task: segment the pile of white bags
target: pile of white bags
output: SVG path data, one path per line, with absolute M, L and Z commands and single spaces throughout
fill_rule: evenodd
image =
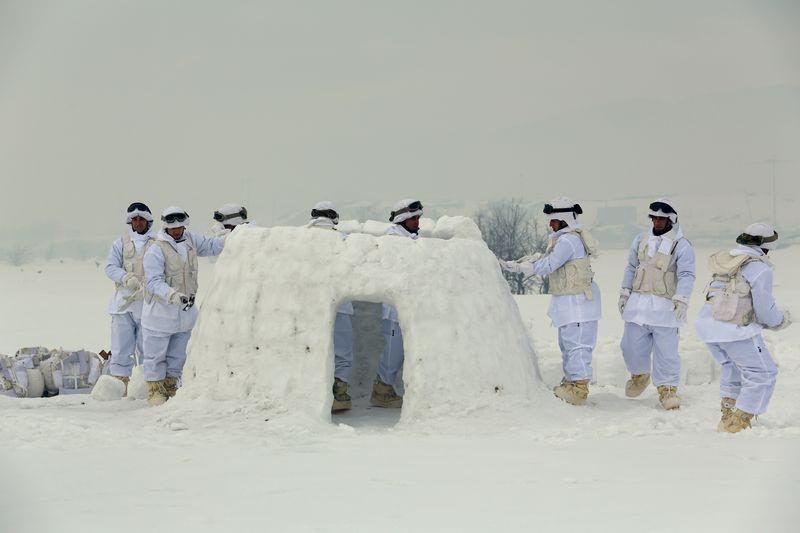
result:
M 0 355 L 0 394 L 29 398 L 54 396 L 60 394 L 89 393 L 101 374 L 105 363 L 98 354 L 84 350 L 68 351 L 61 349 L 50 350 L 44 347 L 32 347 L 19 349 L 14 356 Z

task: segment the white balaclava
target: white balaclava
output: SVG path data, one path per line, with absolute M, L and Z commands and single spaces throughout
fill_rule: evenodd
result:
M 748 246 L 755 246 L 762 249 L 771 250 L 775 249 L 777 244 L 778 235 L 773 226 L 767 223 L 761 222 L 756 222 L 747 226 L 744 231 L 736 240 L 737 243 Z
M 649 216 L 664 217 L 669 218 L 672 223 L 676 225 L 678 218 L 678 211 L 673 202 L 667 198 L 660 198 L 650 204 L 649 209 Z
M 339 216 L 335 206 L 332 202 L 325 200 L 316 203 L 311 212 L 312 219 L 319 218 L 325 218 L 330 220 L 335 226 L 339 221 Z
M 578 228 L 580 225 L 577 220 L 577 215 L 583 213 L 581 206 L 570 199 L 566 197 L 559 197 L 552 200 L 550 203 L 546 204 L 543 211 L 547 218 L 548 222 L 554 220 L 564 221 L 569 228 Z
M 175 206 L 171 206 L 163 210 L 161 215 L 162 227 L 164 229 L 168 229 L 180 227 L 188 227 L 190 222 L 188 213 L 182 208 Z M 166 220 L 170 218 L 170 221 Z
M 235 226 L 248 223 L 247 217 L 248 215 L 246 208 L 238 204 L 231 203 L 227 203 L 214 212 L 213 216 L 214 220 L 225 226 L 226 225 Z
M 419 216 L 422 216 L 423 212 L 423 207 L 420 201 L 412 199 L 405 199 L 396 203 L 390 214 L 389 221 L 394 223 L 399 224 L 408 219 Z

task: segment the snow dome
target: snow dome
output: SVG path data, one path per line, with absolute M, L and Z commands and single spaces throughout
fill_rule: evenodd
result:
M 329 420 L 334 360 L 332 330 L 337 307 L 344 300 L 391 303 L 398 309 L 406 353 L 403 374 L 405 393 L 401 421 L 436 415 L 456 415 L 504 402 L 524 400 L 537 388 L 535 357 L 517 307 L 492 253 L 481 239 L 479 230 L 469 218 L 444 216 L 436 222 L 424 221 L 418 241 L 394 236 L 375 236 L 383 231 L 381 223 L 348 224 L 349 235 L 344 240 L 335 232 L 293 227 L 257 228 L 241 227 L 231 234 L 215 267 L 214 280 L 202 304 L 199 321 L 191 340 L 182 393 L 185 397 L 257 401 L 278 412 L 303 413 Z

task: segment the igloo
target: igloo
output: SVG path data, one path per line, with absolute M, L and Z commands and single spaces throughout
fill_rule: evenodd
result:
M 382 235 L 385 224 L 374 222 L 341 224 L 351 233 L 343 240 L 336 232 L 294 227 L 255 228 L 241 227 L 231 234 L 215 267 L 214 280 L 205 297 L 190 346 L 182 397 L 253 401 L 281 413 L 301 413 L 330 421 L 331 386 L 333 379 L 333 323 L 338 305 L 345 300 L 391 303 L 398 309 L 406 353 L 403 374 L 405 392 L 401 422 L 438 415 L 455 416 L 504 403 L 530 400 L 539 382 L 534 352 L 520 316 L 493 254 L 489 251 L 473 221 L 463 217 L 443 217 L 436 222 L 424 219 L 420 240 Z

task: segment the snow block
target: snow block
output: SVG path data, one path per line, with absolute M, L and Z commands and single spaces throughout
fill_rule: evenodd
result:
M 332 332 L 336 309 L 343 300 L 356 300 L 394 305 L 398 309 L 406 353 L 403 374 L 405 393 L 401 422 L 434 416 L 456 416 L 504 402 L 526 400 L 539 390 L 535 356 L 517 308 L 495 258 L 485 245 L 475 224 L 465 217 L 443 217 L 427 234 L 461 238 L 421 238 L 416 241 L 401 237 L 352 233 L 344 240 L 335 232 L 304 228 L 239 228 L 231 234 L 215 268 L 214 282 L 201 305 L 199 321 L 191 340 L 182 393 L 188 398 L 247 399 L 280 412 L 299 412 L 329 421 L 334 360 Z
M 91 391 L 90 396 L 94 399 L 100 401 L 105 401 L 120 400 L 125 394 L 125 385 L 121 380 L 109 375 L 101 375 Z

